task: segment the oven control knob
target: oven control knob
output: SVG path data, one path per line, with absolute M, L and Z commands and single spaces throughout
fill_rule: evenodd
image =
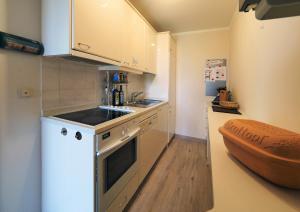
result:
M 81 140 L 82 138 L 82 134 L 80 132 L 76 132 L 75 137 L 77 140 Z
M 61 134 L 65 136 L 66 136 L 68 132 L 66 128 L 62 128 L 61 130 Z

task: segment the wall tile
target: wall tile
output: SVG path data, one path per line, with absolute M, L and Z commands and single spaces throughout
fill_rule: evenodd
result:
M 106 81 L 105 83 L 106 75 L 106 71 L 98 71 L 96 66 L 88 65 L 83 63 L 54 58 L 43 58 L 42 65 L 42 108 L 44 112 L 68 108 L 68 107 L 73 108 L 77 106 L 80 106 L 92 104 L 103 104 L 106 99 L 105 91 Z M 144 91 L 144 76 L 142 75 L 128 74 L 129 81 L 129 85 L 123 87 L 125 94 L 130 101 L 131 92 Z M 141 99 L 144 96 L 140 96 Z
M 42 100 L 44 112 L 55 109 L 56 110 L 61 108 L 72 107 L 80 106 L 90 104 L 100 104 L 100 101 L 102 93 L 101 89 L 103 89 L 101 85 L 103 82 L 103 78 L 99 77 L 104 74 L 98 71 L 97 71 L 96 67 L 77 62 L 69 61 L 61 59 L 47 58 L 43 59 L 42 71 L 43 75 L 42 80 L 42 92 L 43 100 Z

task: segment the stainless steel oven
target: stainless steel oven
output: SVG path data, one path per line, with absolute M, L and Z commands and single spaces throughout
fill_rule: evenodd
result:
M 102 212 L 106 210 L 117 196 L 137 172 L 139 164 L 139 135 L 140 129 L 134 122 L 130 122 L 129 124 L 118 126 L 97 136 L 97 149 L 96 172 L 96 212 Z

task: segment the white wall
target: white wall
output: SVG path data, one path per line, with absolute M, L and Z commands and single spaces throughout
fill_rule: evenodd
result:
M 177 78 L 176 82 L 177 86 L 176 103 L 176 134 L 205 139 L 207 132 L 206 128 L 207 122 L 205 118 L 207 110 L 206 105 L 207 100 L 205 96 L 204 71 L 205 63 L 207 59 L 218 58 L 229 58 L 229 32 L 226 28 L 222 30 L 206 31 L 195 33 L 188 33 L 180 34 L 175 37 L 177 41 Z
M 40 57 L 24 54 L 6 51 L 1 49 L 0 52 L 0 212 L 41 212 L 40 202 L 41 188 L 40 167 L 41 169 L 40 144 L 40 112 L 41 108 L 40 97 Z M 38 40 L 40 40 L 40 0 L 0 0 L 0 30 Z M 17 89 L 22 87 L 31 88 L 34 92 L 33 98 L 17 98 Z
M 299 96 L 300 90 L 300 17 L 295 17 L 264 21 L 260 21 L 256 20 L 253 12 L 247 13 L 239 13 L 236 9 L 231 26 L 230 39 L 230 85 L 234 95 L 241 106 L 241 110 L 251 118 L 265 122 L 300 133 L 300 100 Z

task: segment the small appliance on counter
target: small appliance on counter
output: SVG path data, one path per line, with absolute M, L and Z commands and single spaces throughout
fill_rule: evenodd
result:
M 212 108 L 214 112 L 219 112 L 226 113 L 237 114 L 241 115 L 241 113 L 237 110 L 239 109 L 239 105 L 237 102 L 231 101 L 232 98 L 230 90 L 229 92 L 226 87 L 224 87 L 218 89 L 218 95 L 212 102 Z

